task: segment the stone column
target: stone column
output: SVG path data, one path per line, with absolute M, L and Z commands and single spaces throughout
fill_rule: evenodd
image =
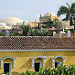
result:
M 52 60 L 52 68 L 54 65 L 55 59 L 53 57 Z
M 63 65 L 64 67 L 65 59 L 67 58 L 63 58 Z
M 3 60 L 1 60 L 1 70 L 3 67 Z
M 45 67 L 45 62 L 46 58 L 43 58 L 43 67 Z
M 32 69 L 34 65 L 34 59 L 32 59 Z
M 13 69 L 15 66 L 16 58 L 15 60 L 14 58 L 13 63 Z

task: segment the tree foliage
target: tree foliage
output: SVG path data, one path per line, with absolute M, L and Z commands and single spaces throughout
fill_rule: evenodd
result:
M 64 65 L 61 65 L 56 68 L 53 68 L 47 67 L 43 69 L 41 67 L 39 72 L 35 72 L 34 70 L 34 72 L 30 72 L 28 69 L 25 74 L 24 72 L 22 73 L 14 73 L 11 75 L 75 75 L 75 65 L 67 66 L 69 65 L 66 66 L 67 65 L 62 66 Z
M 75 29 L 75 21 L 74 22 L 73 24 L 72 19 L 72 15 L 74 19 L 75 20 L 75 2 L 74 1 L 71 5 L 71 6 L 67 3 L 66 2 L 67 7 L 65 6 L 61 6 L 58 11 L 57 14 L 59 16 L 65 14 L 66 16 L 67 17 L 63 20 L 70 20 L 70 25 L 74 25 L 74 31 Z
M 9 35 L 10 36 L 20 36 L 21 34 L 17 32 L 14 32 Z
M 36 31 L 33 31 L 31 36 L 50 36 L 51 35 L 49 31 L 44 30 L 40 31 L 34 30 Z
M 47 28 L 52 28 L 53 26 L 53 21 L 50 19 L 48 19 L 47 24 L 46 23 Z
M 0 32 L 0 36 L 6 36 L 8 34 Z
M 65 20 L 70 20 L 70 19 L 73 13 L 74 15 L 75 11 L 75 3 L 74 1 L 71 5 L 71 6 L 67 3 L 66 2 L 67 7 L 65 6 L 61 6 L 58 11 L 57 14 L 59 16 L 65 14 L 66 16 Z
M 31 31 L 31 27 L 29 25 L 25 26 L 27 25 L 23 25 L 21 26 L 22 32 L 22 36 L 25 36 L 30 35 Z
M 61 30 L 66 27 L 66 24 L 61 21 L 57 21 L 53 22 L 54 27 L 58 30 Z

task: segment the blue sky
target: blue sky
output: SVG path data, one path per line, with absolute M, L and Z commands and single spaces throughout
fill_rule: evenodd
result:
M 21 19 L 25 21 L 34 20 L 35 20 L 35 19 L 39 21 L 39 18 L 40 14 L 43 15 L 47 13 L 48 12 L 55 12 L 53 13 L 57 14 L 57 12 L 60 6 L 62 5 L 66 5 L 66 2 L 70 4 L 73 2 L 75 2 L 75 0 L 0 0 L 0 19 L 7 17 L 16 17 Z

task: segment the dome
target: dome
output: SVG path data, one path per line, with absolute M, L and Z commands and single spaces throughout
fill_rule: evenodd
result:
M 55 16 L 57 15 L 52 12 L 48 12 L 50 13 L 47 13 L 43 16 Z
M 20 19 L 15 17 L 6 17 L 8 18 L 1 19 L 0 22 L 2 22 L 8 24 L 13 24 L 11 25 L 15 24 L 14 25 L 18 23 L 23 23 L 23 20 Z
M 6 23 L 0 23 L 0 29 L 11 29 L 11 27 L 7 26 Z

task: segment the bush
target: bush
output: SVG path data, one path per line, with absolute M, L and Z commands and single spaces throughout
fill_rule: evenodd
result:
M 4 33 L 1 33 L 0 31 L 0 36 L 6 36 L 8 34 Z
M 74 31 L 74 29 L 65 29 L 64 31 L 67 33 L 69 31 Z
M 35 30 L 36 31 L 33 31 L 31 36 L 50 36 L 51 35 L 49 31 L 43 30 L 39 32 Z
M 35 72 L 34 70 L 34 72 L 30 72 L 28 69 L 25 74 L 24 72 L 22 73 L 17 73 L 19 74 L 15 73 L 11 74 L 14 75 L 75 75 L 75 65 L 68 66 L 64 65 L 65 66 L 61 65 L 56 68 L 52 68 L 52 70 L 49 66 L 47 69 L 47 67 L 43 69 L 41 67 L 39 72 Z
M 16 32 L 12 33 L 11 32 L 10 36 L 21 36 L 21 34 Z

